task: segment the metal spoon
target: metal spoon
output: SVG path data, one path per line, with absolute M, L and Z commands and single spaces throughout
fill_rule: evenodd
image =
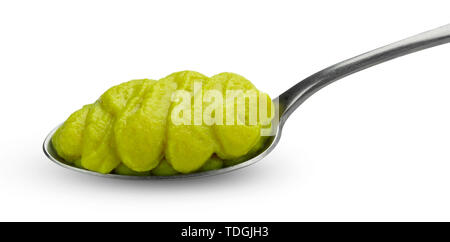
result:
M 272 127 L 274 136 L 270 137 L 267 142 L 265 147 L 261 153 L 250 159 L 239 164 L 221 169 L 203 172 L 171 176 L 129 176 L 113 174 L 102 174 L 74 167 L 66 162 L 57 155 L 51 143 L 51 139 L 58 127 L 51 131 L 45 140 L 43 146 L 44 152 L 48 158 L 60 166 L 73 170 L 88 174 L 105 177 L 115 178 L 138 179 L 167 179 L 209 176 L 227 173 L 253 164 L 265 157 L 275 148 L 279 141 L 284 124 L 292 112 L 308 98 L 319 90 L 335 81 L 352 74 L 370 67 L 393 59 L 405 55 L 450 42 L 450 24 L 428 31 L 374 50 L 346 60 L 331 66 L 308 77 L 292 87 L 273 100 L 277 107 L 276 113 L 278 118 L 275 118 Z

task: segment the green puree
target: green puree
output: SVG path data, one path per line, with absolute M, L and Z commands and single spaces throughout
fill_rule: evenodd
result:
M 142 79 L 129 81 L 108 89 L 98 100 L 73 113 L 57 131 L 52 139 L 53 146 L 60 157 L 77 167 L 105 174 L 111 173 L 135 176 L 166 176 L 213 170 L 237 164 L 251 158 L 261 149 L 265 139 L 261 134 L 261 130 L 264 125 L 259 119 L 251 124 L 247 108 L 260 105 L 259 100 L 271 100 L 268 95 L 257 90 L 253 84 L 242 76 L 232 73 L 222 73 L 209 78 L 195 71 L 183 71 L 174 73 L 159 80 Z M 217 103 L 216 98 L 208 98 L 202 95 L 213 93 L 224 96 L 230 91 L 254 92 L 258 97 L 257 102 L 251 102 L 236 96 L 236 103 L 222 102 Z M 245 106 L 247 111 L 244 116 L 237 115 L 231 116 L 233 123 L 227 123 L 226 114 L 220 116 L 220 111 L 235 109 L 239 105 Z M 209 111 L 215 123 L 207 123 L 201 115 Z M 188 100 L 178 97 L 180 93 L 190 95 Z M 269 101 L 269 109 L 273 103 Z M 196 118 L 199 113 L 200 119 Z

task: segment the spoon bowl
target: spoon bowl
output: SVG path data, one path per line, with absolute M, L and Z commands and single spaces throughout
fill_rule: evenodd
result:
M 292 112 L 307 99 L 319 90 L 328 85 L 342 78 L 375 65 L 409 54 L 422 50 L 450 42 L 450 24 L 434 29 L 359 55 L 343 61 L 322 70 L 312 75 L 301 81 L 289 89 L 273 100 L 275 107 L 275 115 L 272 124 L 272 132 L 263 149 L 261 149 L 260 153 L 248 160 L 233 166 L 226 167 L 221 169 L 202 172 L 169 176 L 132 176 L 113 174 L 103 174 L 78 168 L 66 162 L 57 155 L 52 145 L 51 139 L 59 126 L 50 132 L 44 142 L 43 149 L 46 156 L 52 161 L 65 168 L 76 171 L 97 176 L 113 178 L 130 179 L 172 179 L 202 177 L 227 173 L 253 164 L 265 157 L 273 150 L 278 143 L 281 136 L 281 132 L 284 124 Z
M 154 175 L 146 176 L 136 176 L 113 174 L 104 174 L 87 170 L 85 169 L 79 168 L 59 157 L 54 148 L 52 144 L 51 140 L 54 134 L 58 129 L 62 125 L 59 125 L 50 132 L 46 138 L 43 144 L 43 150 L 46 156 L 52 161 L 58 165 L 67 169 L 91 175 L 102 177 L 123 179 L 144 180 L 170 179 L 189 178 L 194 178 L 210 176 L 227 173 L 238 169 L 246 167 L 253 164 L 257 162 L 266 156 L 274 149 L 280 138 L 281 132 L 281 128 L 277 125 L 273 125 L 272 133 L 276 134 L 270 137 L 266 142 L 262 150 L 259 154 L 252 158 L 248 160 L 238 164 L 220 169 L 207 171 L 203 172 L 198 172 L 187 174 L 182 174 L 167 176 L 158 176 Z

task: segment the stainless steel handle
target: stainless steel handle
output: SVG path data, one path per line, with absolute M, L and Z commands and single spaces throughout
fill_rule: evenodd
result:
M 402 56 L 422 50 L 450 42 L 450 24 L 434 29 L 411 37 L 391 44 L 371 51 L 346 60 L 331 66 L 308 77 L 292 87 L 275 99 L 279 102 L 280 125 L 284 123 L 293 111 L 308 98 L 322 88 L 344 77 L 373 66 L 393 59 Z

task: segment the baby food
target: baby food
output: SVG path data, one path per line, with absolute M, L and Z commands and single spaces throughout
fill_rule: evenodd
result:
M 153 175 L 165 176 L 213 170 L 237 164 L 253 157 L 265 146 L 266 136 L 261 136 L 261 130 L 270 126 L 270 121 L 273 115 L 273 105 L 268 95 L 259 91 L 248 79 L 233 73 L 223 73 L 209 77 L 193 71 L 184 71 L 174 73 L 159 80 L 142 79 L 129 81 L 108 89 L 96 102 L 84 106 L 79 110 L 73 113 L 55 133 L 52 139 L 53 146 L 59 156 L 67 162 L 77 167 L 104 174 L 113 173 L 122 175 L 143 176 Z

